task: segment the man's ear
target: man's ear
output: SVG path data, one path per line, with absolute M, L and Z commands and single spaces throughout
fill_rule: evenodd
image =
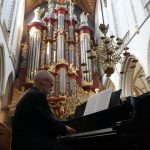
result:
M 40 86 L 44 86 L 44 80 L 43 80 L 41 81 L 40 82 Z

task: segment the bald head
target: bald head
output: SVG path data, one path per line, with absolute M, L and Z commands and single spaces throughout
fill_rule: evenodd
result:
M 37 72 L 34 78 L 34 81 L 35 83 L 39 81 L 40 80 L 47 79 L 48 78 L 52 80 L 53 82 L 54 78 L 53 76 L 49 71 L 45 70 L 39 70 L 41 71 Z
M 49 93 L 50 92 L 54 81 L 54 77 L 53 76 L 49 71 L 45 70 L 42 70 L 38 72 L 37 73 L 34 78 L 34 86 L 41 90 L 41 91 L 45 93 Z

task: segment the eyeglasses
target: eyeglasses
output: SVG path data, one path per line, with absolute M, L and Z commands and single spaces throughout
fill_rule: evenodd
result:
M 51 85 L 52 88 L 53 86 L 54 85 L 52 80 L 48 79 L 45 79 L 45 81 Z
M 51 83 L 51 87 L 53 87 L 53 85 L 55 84 Z

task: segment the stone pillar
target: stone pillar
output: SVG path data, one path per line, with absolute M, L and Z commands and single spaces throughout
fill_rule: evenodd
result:
M 0 91 L 0 111 L 1 109 L 2 101 L 4 96 Z
M 4 94 L 0 93 L 0 122 L 5 122 L 3 123 L 9 124 L 10 123 L 9 120 L 9 110 L 8 106 L 3 106 L 3 104 L 2 104 L 5 99 L 5 98 Z
M 1 92 L 0 95 L 0 103 L 3 98 L 4 96 Z
M 147 82 L 150 89 L 150 77 L 149 75 L 146 79 Z

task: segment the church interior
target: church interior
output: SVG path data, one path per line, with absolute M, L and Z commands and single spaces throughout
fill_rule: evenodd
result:
M 108 89 L 111 89 L 112 93 L 119 91 L 119 99 L 121 103 L 125 103 L 129 97 L 142 98 L 150 93 L 150 4 L 150 0 L 0 0 L 0 123 L 5 124 L 11 129 L 11 123 L 15 110 L 16 106 L 20 99 L 29 89 L 33 87 L 33 80 L 36 73 L 40 70 L 46 70 L 53 74 L 55 79 L 53 88 L 51 92 L 48 96 L 48 103 L 55 117 L 63 121 L 67 121 L 73 119 L 77 109 L 87 103 L 88 99 L 94 95 L 103 92 Z M 1 126 L 0 127 L 0 150 L 10 150 L 8 142 L 10 140 Z M 132 150 L 149 150 L 147 149 L 139 149 L 136 147 L 132 147 Z M 147 103 L 147 113 L 150 113 L 150 107 Z M 120 117 L 122 112 L 120 109 Z M 108 120 L 103 116 L 104 120 Z

